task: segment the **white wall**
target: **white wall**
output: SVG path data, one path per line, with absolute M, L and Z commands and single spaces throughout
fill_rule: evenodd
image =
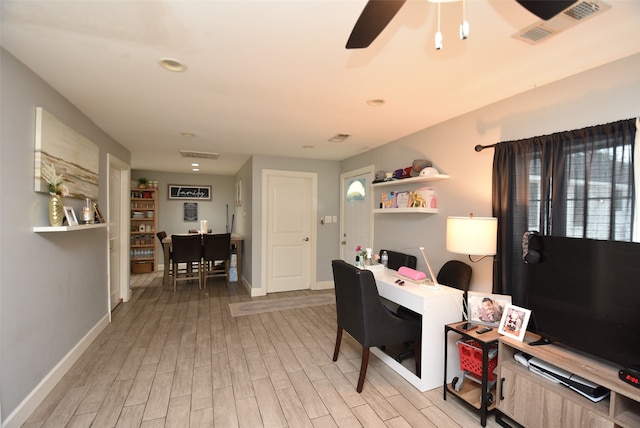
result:
M 426 267 L 415 247 L 424 246 L 436 271 L 449 259 L 467 260 L 465 256 L 448 253 L 445 249 L 445 225 L 447 216 L 468 215 L 471 211 L 477 216 L 491 216 L 491 181 L 493 150 L 487 149 L 479 153 L 474 151 L 475 144 L 486 145 L 610 122 L 640 115 L 640 55 L 635 55 L 563 80 L 493 104 L 400 139 L 394 142 L 342 162 L 341 171 L 347 171 L 371 164 L 382 170 L 388 171 L 411 165 L 413 159 L 424 158 L 431 160 L 440 172 L 451 175 L 450 181 L 434 183 L 440 214 L 423 216 L 415 214 L 405 215 L 380 214 L 375 216 L 375 249 L 383 247 L 413 253 L 418 256 L 418 268 L 423 271 Z M 492 281 L 492 263 L 488 258 L 472 265 L 473 271 L 471 289 L 479 291 L 490 292 Z M 428 105 L 427 99 L 425 109 L 438 107 Z

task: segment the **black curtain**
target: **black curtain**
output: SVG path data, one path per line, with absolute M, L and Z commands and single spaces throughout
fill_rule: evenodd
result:
M 493 165 L 492 196 L 493 215 L 498 218 L 498 240 L 493 292 L 511 295 L 514 304 L 524 306 L 526 301 L 525 278 L 525 265 L 522 259 L 522 235 L 528 230 L 535 230 L 544 235 L 566 236 L 613 240 L 631 241 L 633 234 L 634 192 L 633 151 L 636 128 L 634 118 L 607 124 L 516 141 L 496 143 Z

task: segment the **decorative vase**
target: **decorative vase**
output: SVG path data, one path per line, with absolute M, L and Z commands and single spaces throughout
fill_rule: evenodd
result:
M 49 218 L 51 226 L 61 226 L 63 222 L 64 215 L 63 210 L 63 204 L 61 196 L 56 194 L 50 195 L 48 209 L 49 207 Z

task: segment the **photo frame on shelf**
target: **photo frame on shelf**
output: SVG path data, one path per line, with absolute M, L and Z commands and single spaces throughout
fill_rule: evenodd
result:
M 484 293 L 469 291 L 467 304 L 468 314 L 468 321 L 473 324 L 488 325 L 486 326 L 498 327 L 506 307 L 512 302 L 511 296 L 507 295 Z
M 101 212 L 97 203 L 93 203 L 93 206 L 95 214 L 95 221 L 98 223 L 105 223 L 105 219 Z
M 76 226 L 79 224 L 74 210 L 73 207 L 67 206 L 63 206 L 63 209 L 65 217 L 69 226 Z
M 529 309 L 522 308 L 514 305 L 508 304 L 501 319 L 498 331 L 501 334 L 511 337 L 520 341 L 523 341 L 531 313 Z

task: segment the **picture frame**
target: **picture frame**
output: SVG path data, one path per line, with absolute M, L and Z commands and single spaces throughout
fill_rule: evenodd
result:
M 76 226 L 79 224 L 74 210 L 73 207 L 69 206 L 63 206 L 63 209 L 65 217 L 69 226 Z
M 183 208 L 183 222 L 198 222 L 198 202 L 185 202 Z
M 527 309 L 510 304 L 505 308 L 498 330 L 499 333 L 518 340 L 522 342 L 524 338 L 527 328 L 531 313 L 532 312 L 528 309 Z
M 468 291 L 467 308 L 468 322 L 474 324 L 485 325 L 494 327 L 498 327 L 504 312 L 507 305 L 511 304 L 512 300 L 511 296 L 507 295 L 494 294 Z
M 93 203 L 93 206 L 97 223 L 104 223 L 106 222 L 104 217 L 100 210 L 98 205 L 97 203 Z
M 240 180 L 235 183 L 235 205 L 238 207 L 242 206 L 242 180 Z
M 168 200 L 212 200 L 212 186 L 202 185 L 182 185 L 168 184 Z

